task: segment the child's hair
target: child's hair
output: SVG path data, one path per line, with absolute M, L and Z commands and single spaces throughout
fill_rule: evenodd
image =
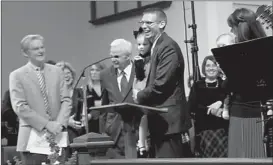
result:
M 140 34 L 144 34 L 144 32 L 142 28 L 140 26 L 139 29 L 137 31 L 133 31 L 133 34 L 135 38 L 136 40 L 137 38 Z
M 135 72 L 137 80 L 138 80 L 142 81 L 145 77 L 145 72 L 144 67 L 145 65 L 144 60 L 136 60 L 134 61 L 135 65 Z M 139 35 L 144 35 L 144 32 L 142 28 L 141 27 L 137 30 L 139 31 L 133 31 L 133 34 L 135 38 L 136 40 Z M 141 55 L 138 55 L 144 58 L 146 55 L 147 54 L 143 55 L 139 54 Z

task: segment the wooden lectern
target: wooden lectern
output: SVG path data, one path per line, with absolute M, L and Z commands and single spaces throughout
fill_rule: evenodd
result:
M 134 126 L 138 123 L 139 123 L 140 118 L 134 116 L 140 114 L 140 116 L 144 114 L 148 115 L 158 113 L 164 113 L 168 112 L 167 108 L 158 108 L 146 106 L 130 103 L 117 103 L 119 104 L 102 105 L 104 106 L 92 107 L 88 109 L 91 110 L 99 110 L 103 112 L 116 112 L 120 114 L 124 123 L 125 137 L 124 136 L 125 150 L 125 158 L 128 159 L 133 158 L 137 158 L 136 144 L 137 142 L 136 134 L 132 131 L 130 130 L 134 130 Z
M 106 153 L 108 149 L 109 148 L 114 146 L 114 141 L 111 140 L 109 136 L 101 134 L 91 132 L 73 139 L 73 143 L 70 144 L 70 148 L 77 151 L 78 153 L 78 163 L 81 164 L 87 164 L 90 162 L 91 158 L 92 160 L 97 159 L 105 159 L 106 157 Z

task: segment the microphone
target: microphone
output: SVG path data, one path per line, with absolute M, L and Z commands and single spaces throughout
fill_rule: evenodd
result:
M 108 59 L 114 58 L 118 58 L 120 57 L 116 55 L 114 56 L 107 57 L 105 58 L 90 64 L 83 69 L 79 77 L 76 82 L 75 87 L 74 85 L 74 90 L 76 88 L 81 78 L 84 77 L 85 70 L 91 66 L 101 62 Z

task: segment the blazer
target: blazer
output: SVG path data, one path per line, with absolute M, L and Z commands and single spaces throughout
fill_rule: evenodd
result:
M 101 76 L 102 96 L 102 105 L 115 104 L 119 103 L 124 102 L 134 103 L 132 96 L 132 90 L 131 90 L 135 75 L 134 66 L 133 64 L 132 68 L 128 86 L 127 91 L 128 92 L 127 96 L 123 97 L 119 89 L 117 79 L 117 69 L 116 69 L 112 66 L 108 68 L 101 72 Z M 123 121 L 133 116 L 132 111 L 128 111 L 127 117 L 121 116 L 115 113 L 107 112 L 102 114 L 101 117 L 101 121 L 100 128 L 105 128 L 100 132 L 104 132 L 107 133 L 116 143 L 120 143 L 118 141 L 119 136 L 124 128 L 123 125 Z M 123 145 L 125 144 L 121 144 L 119 145 Z
M 37 76 L 34 68 L 30 62 L 25 65 L 17 69 L 10 73 L 9 78 L 9 83 L 10 95 L 12 106 L 15 112 L 19 118 L 19 131 L 17 145 L 17 151 L 26 151 L 26 148 L 28 141 L 31 129 L 33 128 L 41 132 L 49 121 L 47 117 L 42 94 L 40 88 Z M 71 100 L 64 82 L 64 76 L 62 70 L 56 66 L 48 64 L 44 64 L 44 70 L 45 82 L 47 87 L 49 104 L 53 120 L 57 121 L 66 127 L 69 119 L 71 108 Z
M 184 87 L 184 61 L 182 53 L 180 48 L 178 44 L 170 37 L 164 32 L 159 38 L 154 48 L 153 53 L 151 57 L 151 65 L 146 87 L 143 91 L 138 92 L 137 97 L 140 104 L 157 107 L 164 107 L 168 108 L 168 112 L 157 115 L 148 116 L 149 129 L 151 132 L 151 134 L 170 134 L 183 132 L 188 130 L 191 126 L 190 115 L 188 111 Z

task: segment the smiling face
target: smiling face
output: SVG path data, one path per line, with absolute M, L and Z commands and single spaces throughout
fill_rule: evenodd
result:
M 111 58 L 112 62 L 112 63 L 115 69 L 116 68 L 122 70 L 126 68 L 130 63 L 130 55 L 126 50 L 119 46 L 112 46 L 110 50 L 110 56 L 114 58 Z
M 66 83 L 68 85 L 72 85 L 73 81 L 73 78 L 72 73 L 68 68 L 64 68 L 63 72 L 64 71 L 65 84 Z
M 40 65 L 38 64 L 44 63 L 46 58 L 44 44 L 42 40 L 35 39 L 37 40 L 33 40 L 29 43 L 28 48 L 25 52 L 25 54 L 33 64 Z
M 159 19 L 156 13 L 144 13 L 140 22 L 141 26 L 142 27 L 145 34 L 145 37 L 149 39 L 150 41 L 154 42 L 154 40 L 162 33 L 164 26 L 165 28 L 166 22 Z
M 218 75 L 219 71 L 218 66 L 213 61 L 209 60 L 207 60 L 205 67 L 205 74 L 207 78 L 212 79 L 216 79 Z
M 151 48 L 151 43 L 147 40 L 149 39 L 146 39 L 144 34 L 140 34 L 140 36 L 139 34 L 136 40 L 137 40 L 137 47 L 139 54 L 143 55 L 149 52 Z

